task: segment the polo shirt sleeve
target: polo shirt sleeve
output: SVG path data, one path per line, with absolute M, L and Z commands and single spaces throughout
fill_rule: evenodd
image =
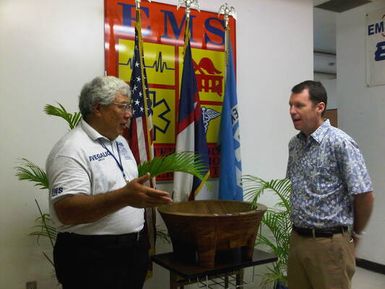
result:
M 357 144 L 353 139 L 342 141 L 338 147 L 337 154 L 339 160 L 339 164 L 344 182 L 347 187 L 348 192 L 352 195 L 368 192 L 373 190 L 371 181 L 362 153 L 361 153 Z
M 55 159 L 47 169 L 47 173 L 50 186 L 50 200 L 57 200 L 67 195 L 84 194 L 91 195 L 90 178 L 85 167 L 77 160 L 73 158 L 65 156 L 57 156 Z

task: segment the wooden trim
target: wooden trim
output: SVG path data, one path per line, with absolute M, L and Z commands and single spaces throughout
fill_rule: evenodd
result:
M 324 117 L 329 119 L 330 120 L 330 124 L 335 127 L 338 127 L 338 110 L 336 109 L 327 109 L 325 112 L 325 113 Z

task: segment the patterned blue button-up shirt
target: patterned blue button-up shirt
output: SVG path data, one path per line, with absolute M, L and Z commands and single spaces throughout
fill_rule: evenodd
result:
M 341 130 L 330 125 L 327 119 L 320 127 L 307 138 L 302 132 L 293 137 L 289 143 L 289 156 L 287 172 L 287 176 L 291 181 L 293 190 L 291 195 L 292 211 L 292 221 L 295 226 L 307 228 L 315 227 L 322 228 L 353 224 L 353 195 L 365 192 L 372 191 L 372 184 L 362 155 L 356 142 L 349 136 Z

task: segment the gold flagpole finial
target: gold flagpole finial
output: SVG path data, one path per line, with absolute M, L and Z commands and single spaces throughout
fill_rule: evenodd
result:
M 178 0 L 177 9 L 183 5 L 186 7 L 186 12 L 185 10 L 186 18 L 184 41 L 185 42 L 184 47 L 184 51 L 186 50 L 187 42 L 189 41 L 190 37 L 190 18 L 191 8 L 197 9 L 200 13 L 200 9 L 199 5 L 198 0 Z
M 232 5 L 231 7 L 227 4 L 229 3 L 224 3 L 226 4 L 221 5 L 219 9 L 218 15 L 224 15 L 225 27 L 226 30 L 228 28 L 229 20 L 229 16 L 232 16 L 235 20 L 236 18 L 236 14 L 235 9 Z
M 191 10 L 191 8 L 198 9 L 196 10 L 200 11 L 200 9 L 199 5 L 198 0 L 178 0 L 177 9 L 183 5 L 186 7 L 186 16 L 189 18 Z

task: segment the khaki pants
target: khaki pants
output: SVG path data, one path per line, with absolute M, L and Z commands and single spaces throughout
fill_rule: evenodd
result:
M 290 243 L 290 247 L 288 265 L 288 285 L 289 289 L 350 289 L 352 277 L 355 271 L 355 263 L 354 246 L 349 232 L 335 234 L 329 238 L 318 238 L 300 236 L 296 232 L 292 232 Z

